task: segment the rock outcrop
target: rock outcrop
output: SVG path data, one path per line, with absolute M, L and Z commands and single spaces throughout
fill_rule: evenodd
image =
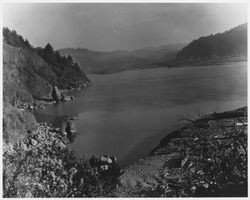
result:
M 61 102 L 62 100 L 62 102 L 66 102 L 76 99 L 72 96 L 69 96 L 65 95 L 62 94 Z
M 106 155 L 102 156 L 92 156 L 89 160 L 90 165 L 92 168 L 96 168 L 100 174 L 106 175 L 110 174 L 115 175 L 120 175 L 122 172 L 120 168 L 118 166 L 116 162 L 116 158 L 113 156 L 110 157 Z
M 53 86 L 52 90 L 52 94 L 51 95 L 54 100 L 58 102 L 62 99 L 62 95 L 60 91 L 57 87 L 58 86 Z

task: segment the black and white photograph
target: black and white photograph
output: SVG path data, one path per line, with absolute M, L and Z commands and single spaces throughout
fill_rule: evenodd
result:
M 107 2 L 63 1 L 40 2 L 31 1 L 6 1 L 1 2 L 2 14 L 1 64 L 2 84 L 2 153 L 1 166 L 2 198 L 80 198 L 93 197 L 97 198 L 160 197 L 165 199 L 171 197 L 191 198 L 248 197 L 248 122 L 247 118 L 248 90 L 248 75 L 247 71 L 248 53 L 248 13 L 249 3 L 245 1 L 219 2 L 149 2 L 115 1 Z

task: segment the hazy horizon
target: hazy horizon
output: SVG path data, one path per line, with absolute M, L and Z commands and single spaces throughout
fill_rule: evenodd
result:
M 45 46 L 49 41 L 55 49 L 68 48 L 84 48 L 99 51 L 134 50 L 152 46 L 154 47 L 171 44 L 186 44 L 199 37 L 225 31 L 239 25 L 247 22 L 247 8 L 246 4 L 220 3 L 125 3 L 20 3 L 9 3 L 3 5 L 3 26 L 16 30 L 19 34 L 28 39 L 33 46 Z

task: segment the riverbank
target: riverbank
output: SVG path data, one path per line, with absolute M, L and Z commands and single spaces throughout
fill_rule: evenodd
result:
M 112 195 L 119 197 L 150 197 L 197 196 L 201 196 L 205 197 L 212 196 L 247 196 L 247 106 L 233 111 L 207 115 L 195 121 L 190 121 L 182 128 L 169 134 L 161 140 L 160 144 L 147 156 L 124 168 L 124 173 L 119 179 L 119 186 Z

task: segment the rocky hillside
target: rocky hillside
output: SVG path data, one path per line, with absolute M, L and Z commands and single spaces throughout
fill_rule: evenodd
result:
M 108 73 L 112 73 L 121 71 L 134 69 L 141 68 L 149 68 L 156 67 L 164 60 L 170 60 L 175 58 L 176 54 L 185 44 L 177 44 L 175 45 L 168 45 L 157 47 L 151 47 L 130 51 L 120 51 L 104 52 L 94 51 L 86 49 L 74 49 L 70 48 L 64 49 L 59 50 L 60 53 L 64 55 L 71 55 L 75 61 L 77 61 L 81 67 L 82 70 L 87 73 L 97 73 L 101 74 Z
M 161 140 L 160 144 L 149 155 L 126 167 L 123 174 L 119 179 L 119 185 L 114 192 L 112 196 L 127 197 L 198 197 L 230 197 L 247 197 L 247 107 L 235 110 L 221 113 L 214 113 L 210 115 L 206 115 L 197 120 L 188 120 L 187 124 L 182 128 L 171 133 Z
M 62 56 L 57 52 L 53 50 L 52 46 L 49 44 L 44 48 L 35 48 L 30 45 L 28 41 L 24 39 L 14 31 L 11 31 L 7 28 L 3 28 L 3 95 L 5 100 L 15 106 L 23 102 L 28 103 L 45 96 L 50 96 L 52 87 L 55 86 L 62 90 L 68 89 L 69 90 L 80 86 L 85 83 L 89 83 L 89 80 L 86 76 L 80 69 L 77 63 L 74 62 L 70 56 L 66 57 Z
M 107 156 L 93 157 L 91 162 L 81 159 L 68 149 L 67 146 L 73 136 L 68 133 L 46 124 L 47 123 L 37 123 L 35 118 L 30 109 L 34 102 L 41 101 L 61 100 L 61 95 L 60 90 L 71 90 L 76 88 L 85 87 L 89 82 L 88 78 L 84 74 L 70 56 L 65 57 L 53 50 L 52 46 L 48 44 L 45 48 L 34 48 L 30 44 L 14 31 L 10 31 L 5 27 L 4 32 L 3 55 L 3 92 L 4 97 L 3 106 L 3 142 L 2 146 L 3 154 L 3 175 L 2 179 L 3 183 L 3 197 L 21 198 L 44 197 L 83 197 L 104 196 L 114 188 L 117 178 L 120 174 L 120 169 L 117 165 L 115 159 Z M 24 104 L 31 107 L 23 107 Z
M 181 61 L 209 59 L 216 59 L 227 56 L 247 56 L 247 24 L 243 24 L 222 33 L 212 34 L 208 36 L 202 37 L 191 42 L 179 52 L 176 56 L 176 61 Z

